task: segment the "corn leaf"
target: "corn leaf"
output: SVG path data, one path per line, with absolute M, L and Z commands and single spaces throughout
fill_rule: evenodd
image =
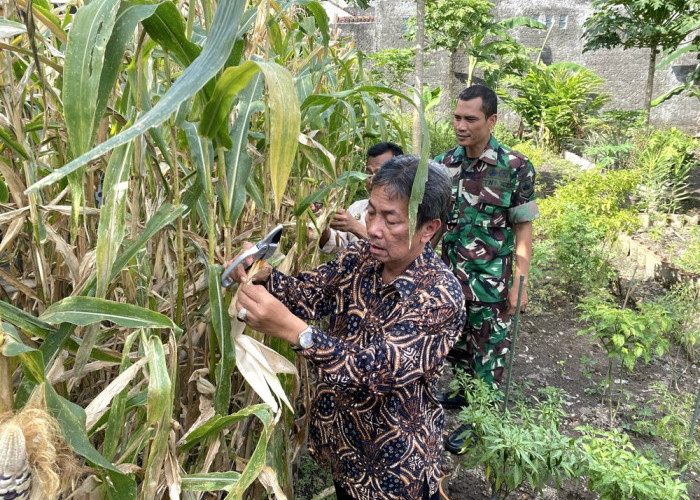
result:
M 267 92 L 268 123 L 266 128 L 269 151 L 266 159 L 271 178 L 276 209 L 280 208 L 281 202 L 296 155 L 301 120 L 300 109 L 293 78 L 291 74 L 287 69 L 272 62 L 257 62 L 258 66 L 265 76 L 265 85 Z
M 96 297 L 104 298 L 107 290 L 112 266 L 115 261 L 124 236 L 125 224 L 125 203 L 131 166 L 130 143 L 116 149 L 111 156 L 106 170 L 103 185 L 103 203 L 100 213 L 100 221 L 98 227 L 98 236 L 96 248 Z
M 25 345 L 18 333 L 10 324 L 4 324 L 2 330 L 7 338 L 3 344 L 0 344 L 0 355 L 11 357 L 17 356 L 21 363 L 24 375 L 29 378 L 29 380 L 35 384 L 41 384 L 45 379 L 45 370 L 43 358 L 41 351 Z
M 171 328 L 175 330 L 180 330 L 169 318 L 159 313 L 133 304 L 119 303 L 93 297 L 68 297 L 52 305 L 40 316 L 41 320 L 50 323 L 68 323 L 83 326 L 104 321 L 109 321 L 122 326 L 137 328 Z
M 216 382 L 216 391 L 214 399 L 214 409 L 219 414 L 226 414 L 230 403 L 231 391 L 231 377 L 236 361 L 234 348 L 231 338 L 231 321 L 226 311 L 220 283 L 220 270 L 215 266 L 209 266 L 209 303 L 211 314 L 211 325 L 222 356 L 216 366 L 215 378 Z
M 254 76 L 246 87 L 240 92 L 236 119 L 231 130 L 230 137 L 233 147 L 225 153 L 226 174 L 228 191 L 226 197 L 229 209 L 229 225 L 234 227 L 243 210 L 246 200 L 246 186 L 252 167 L 252 158 L 247 151 L 250 122 L 253 114 L 264 110 L 264 105 L 260 100 L 262 93 L 262 78 L 259 74 Z
M 264 404 L 257 404 L 248 406 L 233 414 L 225 416 L 220 415 L 216 415 L 210 420 L 201 426 L 189 433 L 178 447 L 178 451 L 185 452 L 194 446 L 204 441 L 209 438 L 217 435 L 223 430 L 242 420 L 254 415 L 262 420 L 271 419 L 272 414 L 269 406 Z
M 43 384 L 47 408 L 57 421 L 68 443 L 75 452 L 85 458 L 91 463 L 106 470 L 113 485 L 106 483 L 110 498 L 120 498 L 124 500 L 136 499 L 136 485 L 134 477 L 123 473 L 96 450 L 90 442 L 85 430 L 85 414 L 82 408 L 58 395 L 50 384 Z
M 228 492 L 240 479 L 240 472 L 230 471 L 228 472 L 218 472 L 182 475 L 182 486 L 183 490 L 196 491 L 216 491 L 223 490 Z
M 126 129 L 33 184 L 26 190 L 27 194 L 54 183 L 76 170 L 91 160 L 100 156 L 144 133 L 149 129 L 164 122 L 185 101 L 189 99 L 205 85 L 207 81 L 214 77 L 225 63 L 236 36 L 240 19 L 246 3 L 246 0 L 231 0 L 219 3 L 212 25 L 211 32 L 201 53 L 174 83 L 153 108 L 139 117 L 132 126 Z
M 98 95 L 107 46 L 112 32 L 120 4 L 119 0 L 95 0 L 78 10 L 74 18 L 73 25 L 69 33 L 64 66 L 64 84 L 62 94 L 64 113 L 68 138 L 67 143 L 73 157 L 79 156 L 90 148 L 96 137 L 98 123 L 102 113 L 97 111 Z M 102 101 L 106 104 L 106 96 Z

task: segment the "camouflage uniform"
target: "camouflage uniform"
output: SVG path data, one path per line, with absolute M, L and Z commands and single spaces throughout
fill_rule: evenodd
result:
M 465 295 L 468 317 L 462 337 L 452 352 L 456 367 L 462 368 L 496 386 L 501 382 L 507 353 L 511 342 L 508 333 L 511 320 L 507 312 L 507 298 L 512 276 L 512 261 L 515 242 L 513 224 L 531 221 L 539 216 L 534 196 L 535 173 L 533 165 L 525 156 L 502 145 L 493 136 L 479 158 L 468 160 L 464 146 L 460 146 L 439 156 L 435 160 L 447 166 L 453 179 L 453 205 L 442 244 L 442 258 L 460 281 Z

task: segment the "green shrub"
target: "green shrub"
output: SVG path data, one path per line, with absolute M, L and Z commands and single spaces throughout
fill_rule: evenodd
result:
M 685 242 L 679 256 L 672 259 L 673 263 L 685 271 L 696 275 L 700 275 L 700 226 L 693 226 L 690 230 L 687 236 L 687 242 Z
M 599 166 L 608 168 L 624 168 L 628 167 L 636 136 L 646 124 L 646 113 L 640 110 L 628 111 L 611 110 L 603 112 L 599 115 L 590 116 L 586 118 L 586 127 L 587 134 L 584 140 L 584 154 Z
M 516 92 L 515 97 L 505 91 L 499 91 L 500 95 L 513 110 L 520 115 L 524 123 L 530 130 L 538 143 L 557 152 L 561 151 L 568 142 L 584 137 L 586 118 L 597 113 L 609 99 L 609 95 L 601 92 L 604 80 L 591 71 L 582 66 L 571 63 L 557 63 L 550 65 L 533 65 L 525 77 L 510 78 L 510 90 Z
M 667 130 L 654 130 L 648 135 L 644 134 L 639 137 L 631 161 L 634 167 L 640 170 L 641 175 L 638 191 L 644 205 L 649 212 L 671 213 L 678 211 L 682 203 L 688 196 L 688 179 L 691 169 L 700 166 L 700 141 L 674 128 Z
M 577 441 L 577 445 L 584 458 L 583 472 L 588 478 L 588 488 L 599 495 L 600 500 L 688 500 L 687 485 L 678 478 L 679 474 L 648 458 L 638 452 L 629 440 L 628 436 L 616 429 L 610 431 L 598 430 L 586 426 L 577 428 L 583 434 Z
M 492 499 L 502 499 L 525 482 L 534 490 L 540 491 L 551 479 L 558 487 L 566 478 L 576 478 L 580 475 L 578 454 L 573 446 L 574 440 L 560 434 L 558 428 L 564 413 L 561 407 L 563 399 L 561 391 L 546 391 L 544 402 L 536 401 L 532 410 L 524 404 L 519 404 L 516 412 L 500 412 L 499 395 L 495 393 L 480 380 L 461 375 L 457 382 L 463 389 L 469 403 L 459 415 L 460 421 L 471 426 L 472 433 L 468 438 L 464 460 L 467 467 L 481 466 L 492 489 Z
M 700 472 L 700 447 L 698 443 L 700 436 L 700 427 L 695 427 L 695 436 L 691 438 L 690 433 L 695 395 L 688 393 L 678 395 L 669 392 L 667 388 L 659 383 L 655 383 L 652 387 L 656 394 L 652 402 L 657 404 L 657 411 L 656 430 L 659 436 L 671 444 L 676 469 L 688 468 Z
M 572 202 L 568 202 L 559 207 L 560 212 L 551 218 L 544 215 L 536 221 L 536 227 L 543 238 L 536 241 L 533 256 L 532 268 L 542 272 L 553 273 L 569 292 L 574 293 L 604 285 L 612 275 L 612 269 L 602 244 L 603 232 L 595 227 L 592 215 Z M 532 279 L 537 283 L 539 276 L 535 274 Z

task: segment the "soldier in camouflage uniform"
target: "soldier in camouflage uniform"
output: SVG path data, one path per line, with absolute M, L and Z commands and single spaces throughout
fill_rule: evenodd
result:
M 458 146 L 435 159 L 447 167 L 453 179 L 453 207 L 442 241 L 442 259 L 452 269 L 462 286 L 465 295 L 468 317 L 463 336 L 451 353 L 455 368 L 461 368 L 497 388 L 502 379 L 506 357 L 511 342 L 508 331 L 517 301 L 519 277 L 524 275 L 526 285 L 532 249 L 532 221 L 539 215 L 534 196 L 535 172 L 532 164 L 525 156 L 502 145 L 491 134 L 497 120 L 497 97 L 489 87 L 473 85 L 460 93 L 453 120 Z M 446 449 L 458 453 L 464 444 L 465 428 L 459 428 L 446 439 Z M 464 397 L 444 394 L 438 397 L 446 408 L 464 405 Z M 521 301 L 521 311 L 527 306 L 527 291 L 524 285 Z M 513 277 L 513 259 L 516 271 Z

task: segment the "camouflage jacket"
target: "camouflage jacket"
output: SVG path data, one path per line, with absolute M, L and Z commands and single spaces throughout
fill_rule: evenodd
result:
M 453 180 L 453 200 L 449 219 L 442 243 L 442 258 L 453 271 L 461 283 L 467 300 L 486 302 L 498 302 L 506 300 L 511 279 L 514 244 L 513 224 L 535 220 L 539 215 L 534 195 L 535 173 L 533 165 L 525 156 L 502 145 L 493 136 L 479 158 L 468 161 L 464 147 L 460 146 L 439 156 L 435 160 L 448 168 Z

